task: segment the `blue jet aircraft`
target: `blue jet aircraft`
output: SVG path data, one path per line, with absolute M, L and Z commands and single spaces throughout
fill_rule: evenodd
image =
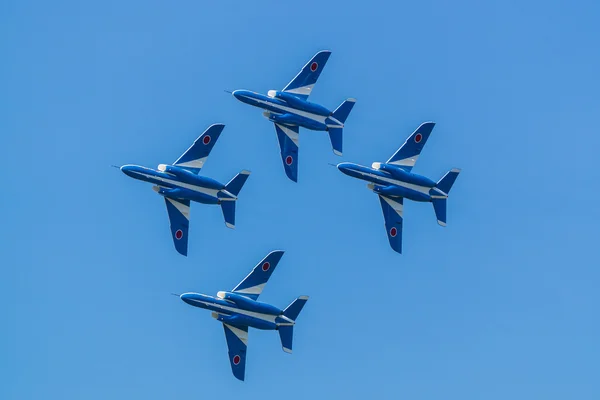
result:
M 323 106 L 309 102 L 307 100 L 331 53 L 330 51 L 320 51 L 312 58 L 282 91 L 269 90 L 267 96 L 247 90 L 236 90 L 231 93 L 239 100 L 264 110 L 263 115 L 269 120 L 274 123 L 279 143 L 284 168 L 287 175 L 292 181 L 297 182 L 298 172 L 299 127 L 303 127 L 311 130 L 328 131 L 334 154 L 342 156 L 342 136 L 344 124 L 356 101 L 355 99 L 350 98 L 345 101 L 333 112 Z
M 234 376 L 240 380 L 244 381 L 249 327 L 264 330 L 278 330 L 283 349 L 287 353 L 292 353 L 293 329 L 297 318 L 308 299 L 308 296 L 300 296 L 283 310 L 271 305 L 256 301 L 284 253 L 283 251 L 273 251 L 257 264 L 250 273 L 234 288 L 230 291 L 219 291 L 216 297 L 195 293 L 184 293 L 179 296 L 186 304 L 212 311 L 212 317 L 222 322 L 228 347 L 229 359 Z
M 367 187 L 378 194 L 383 211 L 388 238 L 392 249 L 401 254 L 402 250 L 403 199 L 406 198 L 417 202 L 432 202 L 439 226 L 446 226 L 446 201 L 449 192 L 461 169 L 453 169 L 446 173 L 437 183 L 423 176 L 418 175 L 411 172 L 435 124 L 431 122 L 427 122 L 420 125 L 386 163 L 374 162 L 371 168 L 352 163 L 343 162 L 337 165 L 338 169 L 347 175 L 370 182 Z
M 235 225 L 235 204 L 239 193 L 250 174 L 250 171 L 243 170 L 225 185 L 209 178 L 198 175 L 211 151 L 224 128 L 224 124 L 213 124 L 171 165 L 160 164 L 157 170 L 135 165 L 125 165 L 120 168 L 122 172 L 133 178 L 155 184 L 152 189 L 164 197 L 170 222 L 170 226 L 175 248 L 181 254 L 187 257 L 190 210 L 191 201 L 207 204 L 219 204 L 222 209 L 226 226 L 233 229 Z

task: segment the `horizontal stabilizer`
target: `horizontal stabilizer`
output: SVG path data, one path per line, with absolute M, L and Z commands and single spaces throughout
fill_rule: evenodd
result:
M 235 210 L 236 202 L 234 201 L 222 201 L 220 204 L 223 214 L 226 226 L 229 228 L 234 229 L 235 227 Z
M 343 124 L 346 120 L 352 110 L 353 107 L 356 102 L 356 99 L 350 98 L 346 100 L 332 113 L 332 117 L 336 119 L 342 123 Z
M 290 319 L 295 321 L 302 310 L 307 301 L 309 297 L 307 296 L 300 296 L 296 299 L 284 310 L 283 315 Z
M 450 194 L 449 193 L 452 187 L 461 170 L 457 168 L 454 168 L 446 173 L 438 182 L 435 187 L 441 190 L 446 194 Z
M 339 155 L 337 156 L 342 156 L 343 134 L 343 128 L 329 128 L 328 132 L 332 146 L 334 154 Z
M 288 353 L 292 353 L 293 333 L 293 325 L 288 325 L 290 326 L 279 326 L 278 331 L 280 336 L 282 347 L 284 352 Z
M 225 189 L 227 191 L 235 196 L 239 196 L 238 195 L 249 176 L 251 171 L 244 170 L 239 173 L 226 184 Z
M 447 202 L 447 198 L 432 198 L 432 202 L 436 216 L 438 224 L 442 226 L 446 226 L 446 216 Z

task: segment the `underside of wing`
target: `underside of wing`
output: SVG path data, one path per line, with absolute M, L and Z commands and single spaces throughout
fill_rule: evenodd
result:
M 190 200 L 173 199 L 165 196 L 165 201 L 168 213 L 173 241 L 176 249 L 182 255 L 187 256 L 188 244 L 189 221 L 190 215 Z
M 298 161 L 299 139 L 299 126 L 289 126 L 275 123 L 275 127 L 281 152 L 281 156 L 285 172 L 289 179 L 297 183 L 298 175 Z
M 402 168 L 408 172 L 411 171 L 417 161 L 419 156 L 431 133 L 435 123 L 431 122 L 425 122 L 418 127 L 407 139 L 405 142 L 394 154 L 387 162 L 388 164 L 392 164 Z
M 282 257 L 284 252 L 280 250 L 275 250 L 266 255 L 252 270 L 232 291 L 250 298 L 254 300 L 257 300 L 270 277 L 274 271 Z
M 245 377 L 245 370 L 248 335 L 248 327 L 236 327 L 224 323 L 223 326 L 227 342 L 229 359 L 231 366 L 233 375 L 239 380 L 243 381 Z
M 381 205 L 384 217 L 386 231 L 390 245 L 395 252 L 402 253 L 402 237 L 403 215 L 403 198 L 399 197 L 390 197 L 379 195 Z
M 224 124 L 214 124 L 205 130 L 203 134 L 195 140 L 193 144 L 175 161 L 174 165 L 188 170 L 194 173 L 199 173 L 221 133 L 224 128 Z
M 301 71 L 289 82 L 283 90 L 285 92 L 290 93 L 304 100 L 308 98 L 324 67 L 331 54 L 327 49 L 319 52 L 313 56 L 309 62 L 305 64 Z

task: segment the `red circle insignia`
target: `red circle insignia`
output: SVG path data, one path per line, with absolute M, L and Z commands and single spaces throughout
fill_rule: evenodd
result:
M 266 272 L 267 271 L 268 271 L 270 267 L 270 263 L 269 262 L 265 262 L 262 266 L 262 270 Z
M 235 355 L 233 358 L 233 363 L 234 365 L 238 365 L 240 363 L 241 359 L 239 355 Z
M 204 145 L 208 145 L 211 141 L 211 139 L 210 135 L 206 135 L 203 139 L 203 143 Z
M 396 237 L 397 233 L 397 231 L 396 227 L 392 227 L 390 230 L 390 236 L 392 237 Z
M 415 137 L 415 139 L 414 139 L 416 143 L 420 143 L 422 139 L 422 134 L 418 133 Z
M 178 240 L 182 239 L 183 235 L 183 233 L 181 229 L 178 229 L 175 233 L 175 238 Z
M 319 65 L 315 62 L 313 62 L 310 67 L 311 71 L 314 72 L 317 70 L 318 66 Z
M 293 162 L 293 157 L 291 156 L 287 156 L 285 160 L 285 161 L 287 165 L 291 165 Z

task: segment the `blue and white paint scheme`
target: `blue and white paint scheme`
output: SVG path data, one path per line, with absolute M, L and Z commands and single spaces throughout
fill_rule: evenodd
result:
M 421 152 L 431 133 L 435 123 L 431 122 L 425 122 L 418 127 L 386 163 L 374 162 L 371 168 L 356 164 L 345 162 L 337 165 L 338 169 L 347 175 L 370 182 L 368 188 L 378 194 L 383 211 L 386 229 L 390 245 L 395 252 L 402 253 L 403 202 L 404 198 L 420 202 L 432 202 L 439 226 L 446 226 L 446 199 L 461 169 L 453 169 L 449 171 L 436 183 L 428 178 L 411 172 Z
M 292 353 L 293 329 L 297 318 L 308 299 L 308 296 L 300 296 L 283 310 L 257 300 L 284 253 L 278 250 L 270 253 L 254 267 L 250 273 L 234 288 L 229 291 L 219 291 L 216 297 L 197 293 L 184 293 L 180 295 L 181 300 L 190 305 L 212 311 L 212 317 L 222 322 L 228 347 L 229 359 L 233 374 L 236 378 L 243 381 L 245 376 L 249 327 L 264 330 L 278 330 L 283 350 L 288 353 Z
M 282 91 L 269 90 L 267 95 L 245 90 L 236 90 L 231 93 L 239 100 L 264 110 L 263 115 L 269 120 L 274 123 L 281 151 L 281 156 L 286 174 L 292 181 L 297 182 L 298 172 L 299 127 L 317 131 L 328 131 L 334 154 L 342 156 L 343 132 L 344 124 L 356 101 L 355 99 L 350 98 L 345 101 L 333 112 L 321 105 L 309 102 L 307 100 L 325 65 L 331 54 L 331 51 L 320 51 L 311 59 Z
M 138 165 L 124 165 L 120 168 L 122 172 L 133 178 L 154 184 L 153 188 L 156 192 L 164 197 L 168 213 L 173 241 L 176 249 L 181 254 L 187 257 L 188 247 L 188 238 L 191 201 L 206 204 L 219 204 L 222 209 L 226 226 L 233 229 L 235 225 L 235 206 L 239 193 L 250 174 L 248 170 L 243 170 L 226 184 L 220 183 L 215 180 L 198 175 L 221 133 L 224 128 L 224 124 L 213 124 L 172 164 L 160 164 L 156 170 Z

